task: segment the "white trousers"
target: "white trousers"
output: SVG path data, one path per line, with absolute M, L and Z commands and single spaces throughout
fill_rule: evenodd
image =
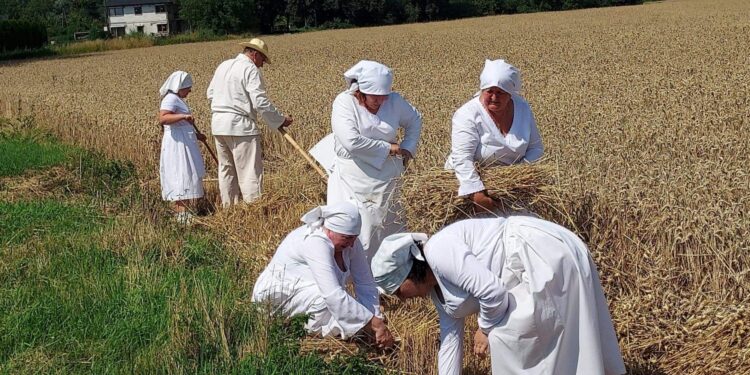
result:
M 227 206 L 238 203 L 242 200 L 249 203 L 259 198 L 261 194 L 263 167 L 261 151 L 261 135 L 247 136 L 230 136 L 214 135 L 219 164 L 218 171 L 218 179 L 222 205 Z

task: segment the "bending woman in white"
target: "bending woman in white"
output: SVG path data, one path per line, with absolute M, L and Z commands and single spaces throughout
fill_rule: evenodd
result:
M 204 194 L 202 179 L 205 174 L 205 166 L 196 140 L 205 140 L 205 135 L 195 132 L 194 119 L 188 106 L 184 100 L 191 91 L 193 82 L 190 74 L 183 71 L 177 71 L 172 73 L 160 89 L 161 101 L 158 119 L 163 129 L 163 135 L 160 158 L 160 177 L 163 200 L 175 202 L 176 220 L 181 223 L 187 223 L 191 215 L 187 210 L 187 204 L 189 200 L 201 198 Z
M 459 196 L 467 196 L 477 204 L 491 211 L 494 207 L 494 202 L 486 193 L 484 185 L 475 167 L 475 162 L 483 166 L 508 165 L 523 162 L 532 162 L 541 158 L 544 150 L 540 134 L 530 106 L 520 94 L 521 80 L 519 71 L 513 66 L 503 60 L 487 61 L 480 76 L 480 90 L 475 96 L 456 111 L 452 120 L 452 141 L 451 152 L 446 162 L 445 168 L 454 170 L 459 181 Z
M 317 207 L 301 217 L 305 224 L 291 232 L 281 243 L 269 264 L 256 281 L 253 292 L 253 301 L 266 301 L 286 316 L 309 314 L 310 318 L 306 325 L 307 331 L 325 336 L 332 335 L 348 338 L 363 329 L 374 333 L 377 346 L 386 347 L 393 345 L 393 339 L 385 324 L 380 309 L 378 291 L 360 243 L 357 239 L 361 225 L 360 216 L 356 207 L 349 203 L 343 202 L 335 205 Z M 347 293 L 345 286 L 348 281 L 353 281 L 356 298 Z
M 373 275 L 380 288 L 403 299 L 430 295 L 440 317 L 440 348 L 438 356 L 438 366 L 440 375 L 461 374 L 463 359 L 464 321 L 469 315 L 478 313 L 478 327 L 474 339 L 474 352 L 483 356 L 490 347 L 492 374 L 564 374 L 609 375 L 626 373 L 606 301 L 595 266 L 584 243 L 570 231 L 553 223 L 530 217 L 516 216 L 507 218 L 468 219 L 447 226 L 424 243 L 425 234 L 396 234 L 385 239 L 372 261 Z
M 398 216 L 399 178 L 408 162 L 416 153 L 421 131 L 421 115 L 399 94 L 392 91 L 393 74 L 389 68 L 379 63 L 370 61 L 361 61 L 344 74 L 349 88 L 336 97 L 332 110 L 332 127 L 335 141 L 334 148 L 336 155 L 332 173 L 328 181 L 327 204 L 345 201 L 355 203 L 361 212 L 363 225 L 360 239 L 369 259 L 385 236 L 402 231 L 404 225 Z M 399 128 L 404 128 L 404 139 L 398 144 L 397 138 Z

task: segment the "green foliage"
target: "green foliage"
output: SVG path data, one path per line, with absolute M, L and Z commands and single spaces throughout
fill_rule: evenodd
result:
M 20 175 L 25 171 L 31 169 L 37 169 L 62 164 L 73 154 L 74 148 L 61 145 L 54 142 L 51 138 L 28 131 L 21 130 L 16 128 L 26 126 L 12 124 L 7 120 L 0 120 L 0 177 Z
M 37 49 L 43 47 L 47 42 L 47 31 L 44 23 L 24 20 L 8 20 L 4 21 L 0 21 L 0 52 L 7 52 L 19 50 L 24 50 Z
M 268 332 L 268 339 L 267 352 L 247 357 L 241 362 L 237 373 L 246 374 L 332 374 L 380 374 L 384 372 L 382 367 L 370 363 L 361 355 L 350 357 L 335 356 L 329 363 L 315 353 L 302 354 L 300 350 L 300 339 L 306 335 L 304 326 L 309 317 L 301 315 L 286 321 L 277 316 L 272 318 Z
M 15 203 L 0 202 L 0 245 L 7 246 L 22 243 L 34 237 L 65 236 L 74 233 L 91 230 L 102 220 L 92 213 L 89 207 L 77 205 L 69 205 L 61 202 L 49 201 L 35 201 Z

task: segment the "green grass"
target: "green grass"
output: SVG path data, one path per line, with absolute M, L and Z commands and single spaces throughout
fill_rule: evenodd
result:
M 47 158 L 25 158 L 22 152 L 2 153 L 3 165 L 13 164 L 12 174 L 30 173 L 50 165 L 63 165 L 82 187 L 75 197 L 62 195 L 54 200 L 0 202 L 0 373 L 125 374 L 183 373 L 188 374 L 240 373 L 245 374 L 379 374 L 383 369 L 369 363 L 362 356 L 333 358 L 329 363 L 315 353 L 300 354 L 300 339 L 304 334 L 304 318 L 286 320 L 271 316 L 249 300 L 253 281 L 249 277 L 246 263 L 237 255 L 224 248 L 218 235 L 209 231 L 179 227 L 174 224 L 156 225 L 145 220 L 144 202 L 135 199 L 141 195 L 135 183 L 135 170 L 129 163 L 106 160 L 95 154 L 57 144 L 51 138 L 27 137 L 6 132 L 2 139 L 3 150 L 26 150 L 36 155 L 47 149 Z M 116 197 L 125 194 L 132 198 L 122 200 L 116 211 L 102 211 L 102 195 Z
M 72 151 L 72 147 L 67 147 L 44 139 L 40 140 L 32 137 L 0 137 L 0 177 L 4 177 L 18 175 L 29 169 L 39 169 L 64 163 L 70 156 Z

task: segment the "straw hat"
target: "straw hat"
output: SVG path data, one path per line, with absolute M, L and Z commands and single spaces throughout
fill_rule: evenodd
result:
M 271 63 L 267 45 L 264 41 L 258 38 L 254 38 L 249 41 L 239 43 L 240 45 L 251 48 L 263 54 L 265 58 L 267 63 Z

